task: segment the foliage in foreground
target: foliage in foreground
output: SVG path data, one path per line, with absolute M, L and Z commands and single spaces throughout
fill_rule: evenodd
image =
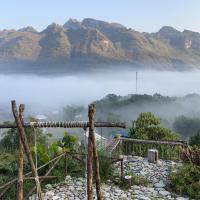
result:
M 200 168 L 194 165 L 190 164 L 185 164 L 184 166 L 177 171 L 176 172 L 172 172 L 169 177 L 171 181 L 171 182 L 170 186 L 173 191 L 181 195 L 186 195 L 193 199 L 200 199 Z
M 38 166 L 40 166 L 47 162 L 58 155 L 64 152 L 77 152 L 79 147 L 77 142 L 77 138 L 68 134 L 69 133 L 64 133 L 64 138 L 60 141 L 55 141 L 50 144 L 49 137 L 49 133 L 48 135 L 42 132 L 42 129 L 36 128 L 35 129 L 31 128 L 26 129 L 27 136 L 32 152 L 34 158 L 35 158 L 34 154 L 36 150 L 34 146 L 34 134 L 36 131 L 37 137 L 37 146 Z M 17 129 L 9 129 L 5 134 L 3 138 L 0 142 L 0 147 L 1 151 L 0 156 L 0 185 L 2 185 L 16 177 L 17 177 L 18 173 L 18 151 L 19 137 Z M 58 180 L 62 180 L 65 176 L 65 161 L 67 164 L 67 173 L 73 176 L 77 176 L 79 175 L 83 176 L 85 172 L 85 164 L 79 161 L 83 158 L 76 159 L 71 156 L 67 156 L 67 158 L 62 158 L 50 174 L 54 176 L 57 176 Z M 13 185 L 3 197 L 3 199 L 15 199 L 16 195 L 16 185 Z M 24 186 L 24 190 L 26 194 L 35 184 L 34 180 L 26 180 L 26 184 Z M 30 172 L 30 167 L 27 161 L 26 156 L 24 156 L 24 173 Z M 50 168 L 52 166 L 51 164 L 38 171 L 39 175 L 43 176 Z M 45 180 L 42 186 L 48 183 L 54 183 L 56 180 Z
M 110 158 L 107 156 L 106 152 L 102 150 L 103 151 L 99 151 L 98 153 L 99 159 L 99 166 L 101 181 L 104 182 L 109 179 L 112 178 L 114 172 L 114 168 L 112 163 L 111 162 Z

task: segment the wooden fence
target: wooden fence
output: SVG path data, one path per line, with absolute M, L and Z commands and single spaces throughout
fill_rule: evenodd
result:
M 116 156 L 120 154 L 123 155 L 129 155 L 146 157 L 147 155 L 148 149 L 157 149 L 159 153 L 159 158 L 167 160 L 181 160 L 181 156 L 183 147 L 187 147 L 187 143 L 184 141 L 164 141 L 148 140 L 136 139 L 120 137 L 120 138 L 114 140 L 119 140 L 118 145 L 113 149 L 111 153 Z

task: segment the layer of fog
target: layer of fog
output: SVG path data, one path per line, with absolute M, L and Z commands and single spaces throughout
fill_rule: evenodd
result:
M 86 105 L 95 100 L 100 99 L 110 93 L 121 95 L 134 94 L 136 90 L 136 83 L 135 79 L 136 75 L 135 71 L 119 71 L 115 72 L 107 71 L 101 72 L 94 74 L 79 74 L 73 75 L 51 76 L 40 76 L 28 74 L 14 74 L 0 75 L 0 89 L 1 93 L 0 98 L 0 112 L 5 113 L 8 109 L 10 112 L 10 102 L 13 98 L 19 103 L 25 103 L 27 107 L 27 111 L 29 114 L 36 115 L 56 111 L 67 105 Z M 147 71 L 138 71 L 138 94 L 150 94 L 159 93 L 163 95 L 174 96 L 183 96 L 189 93 L 200 93 L 200 71 L 180 72 L 169 72 Z

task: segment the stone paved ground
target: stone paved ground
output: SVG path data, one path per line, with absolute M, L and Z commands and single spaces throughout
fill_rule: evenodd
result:
M 124 191 L 117 186 L 110 182 L 102 185 L 103 196 L 105 200 L 129 200 L 133 199 L 138 200 L 187 200 L 190 199 L 185 197 L 180 197 L 175 194 L 171 193 L 166 189 L 167 179 L 168 172 L 172 170 L 175 170 L 183 164 L 181 162 L 165 161 L 160 160 L 158 164 L 149 163 L 145 158 L 133 156 L 135 157 L 129 156 L 126 160 L 125 158 L 124 167 L 125 175 L 133 172 L 139 175 L 146 177 L 150 181 L 150 186 L 146 187 L 142 186 L 133 186 L 128 190 Z M 51 185 L 50 184 L 46 185 L 47 190 L 44 195 L 44 200 L 81 200 L 85 199 L 85 186 L 86 182 L 84 178 L 72 178 L 69 176 L 67 176 L 65 181 L 59 184 Z M 116 169 L 119 169 L 119 164 L 116 164 Z

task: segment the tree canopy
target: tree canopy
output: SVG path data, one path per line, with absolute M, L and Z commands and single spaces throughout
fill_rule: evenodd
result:
M 189 141 L 189 145 L 198 147 L 199 149 L 200 147 L 200 131 L 198 131 L 195 135 L 191 136 L 190 137 Z
M 141 139 L 156 140 L 178 140 L 180 136 L 174 133 L 169 129 L 165 128 L 161 126 L 161 120 L 153 114 L 150 112 L 145 112 L 140 114 L 136 121 L 134 121 L 130 130 L 130 136 L 133 138 Z

